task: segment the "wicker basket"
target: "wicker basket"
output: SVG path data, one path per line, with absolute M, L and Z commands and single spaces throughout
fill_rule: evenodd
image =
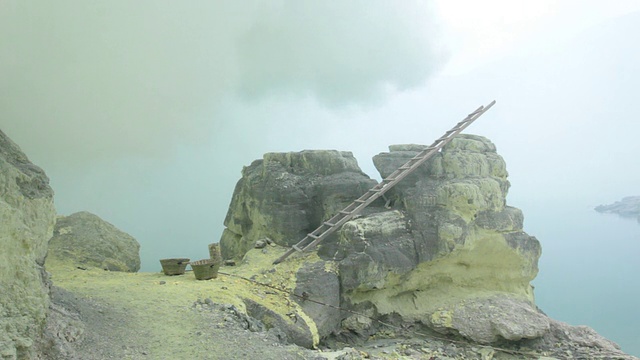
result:
M 181 275 L 185 273 L 186 266 L 189 264 L 189 258 L 171 258 L 169 259 L 161 259 L 160 261 L 164 274 L 169 276 L 174 275 Z
M 221 263 L 212 259 L 202 259 L 204 260 L 195 261 L 190 263 L 192 269 L 195 276 L 197 280 L 205 280 L 212 279 L 217 277 L 219 268 Z

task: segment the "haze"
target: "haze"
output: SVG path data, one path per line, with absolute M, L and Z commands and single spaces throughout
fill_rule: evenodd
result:
M 472 110 L 495 99 L 498 104 L 466 131 L 491 138 L 506 161 L 512 187 L 507 202 L 524 210 L 526 231 L 542 242 L 541 274 L 536 284 L 540 306 L 552 316 L 573 323 L 586 323 L 622 344 L 625 350 L 640 355 L 640 316 L 630 300 L 638 297 L 640 265 L 621 256 L 637 253 L 640 235 L 637 224 L 589 216 L 592 206 L 639 194 L 637 92 L 640 85 L 640 3 L 633 1 L 535 1 L 443 1 L 407 2 L 377 1 L 278 1 L 161 2 L 7 1 L 0 3 L 0 126 L 50 177 L 59 214 L 89 210 L 136 237 L 141 244 L 142 271 L 159 271 L 158 259 L 165 257 L 207 258 L 207 244 L 219 241 L 227 208 L 242 167 L 267 152 L 312 149 L 352 150 L 366 174 L 378 178 L 370 157 L 397 143 L 429 143 Z M 616 313 L 597 318 L 600 305 L 579 306 L 606 293 Z M 579 283 L 587 293 L 559 291 L 568 282 Z M 584 269 L 604 269 L 596 281 Z M 590 234 L 599 234 L 592 243 L 584 239 Z M 612 290 L 602 284 L 620 284 Z M 619 238 L 609 234 L 625 231 Z

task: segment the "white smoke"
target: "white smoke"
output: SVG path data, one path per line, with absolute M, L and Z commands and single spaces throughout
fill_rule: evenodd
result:
M 129 156 L 155 156 L 184 143 L 210 141 L 211 134 L 224 132 L 226 126 L 224 113 L 231 103 L 266 101 L 276 96 L 315 100 L 323 106 L 338 108 L 348 105 L 368 106 L 383 101 L 387 92 L 407 89 L 422 84 L 435 69 L 441 57 L 433 41 L 435 28 L 428 3 L 384 1 L 216 1 L 164 2 L 148 1 L 110 1 L 97 4 L 83 1 L 31 2 L 3 2 L 0 11 L 0 127 L 30 154 L 46 163 L 85 163 L 96 159 Z M 247 126 L 254 120 L 245 119 Z

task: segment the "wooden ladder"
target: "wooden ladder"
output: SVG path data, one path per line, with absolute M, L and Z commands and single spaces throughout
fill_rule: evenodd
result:
M 312 250 L 318 244 L 359 213 L 370 204 L 392 188 L 399 182 L 414 171 L 427 160 L 433 156 L 456 136 L 488 110 L 495 104 L 495 100 L 485 106 L 481 106 L 470 114 L 442 136 L 437 139 L 429 146 L 423 150 L 379 183 L 324 223 L 312 232 L 307 234 L 302 240 L 293 246 L 272 264 L 278 264 L 295 252 L 300 252 Z

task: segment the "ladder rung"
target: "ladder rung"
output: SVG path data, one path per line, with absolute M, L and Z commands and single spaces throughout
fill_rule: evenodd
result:
M 352 211 L 340 211 L 341 214 L 350 215 L 352 214 Z
M 292 248 L 297 251 L 299 252 L 303 252 L 303 249 L 299 248 L 297 245 L 293 245 Z
M 366 200 L 357 199 L 355 200 L 353 201 L 359 203 L 364 203 Z
M 312 250 L 316 245 L 318 240 L 315 241 L 309 244 L 303 248 L 303 251 Z
M 320 237 L 314 234 L 310 233 L 308 234 L 307 235 L 307 236 L 312 238 L 314 239 L 318 239 L 316 238 Z
M 337 224 L 335 224 L 328 222 L 324 222 L 323 224 L 330 227 L 333 227 Z

